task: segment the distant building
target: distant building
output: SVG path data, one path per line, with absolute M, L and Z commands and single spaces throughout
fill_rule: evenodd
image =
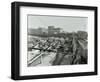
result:
M 43 32 L 43 28 L 39 27 L 37 30 L 39 34 L 42 34 Z
M 48 30 L 42 27 L 39 27 L 38 29 L 38 33 L 41 34 L 47 34 L 48 32 Z
M 33 35 L 44 35 L 51 34 L 49 35 L 56 34 L 57 34 L 61 32 L 61 29 L 60 28 L 56 28 L 53 26 L 48 26 L 48 29 L 42 27 L 36 28 L 38 29 L 29 28 L 28 30 L 28 34 Z
M 61 29 L 59 28 L 55 28 L 55 33 L 57 34 L 61 32 Z
M 88 33 L 84 31 L 78 31 L 77 33 L 79 38 L 87 39 L 88 35 Z
M 48 26 L 48 34 L 54 34 L 54 26 Z
M 36 29 L 30 28 L 28 30 L 28 34 L 33 35 L 38 35 L 47 34 L 48 32 L 48 30 L 42 27 L 40 27 Z
M 31 35 L 36 34 L 37 33 L 37 29 L 29 28 L 28 29 L 28 34 Z
M 48 26 L 48 34 L 56 34 L 60 33 L 61 28 L 60 30 L 60 28 L 56 28 L 53 26 Z

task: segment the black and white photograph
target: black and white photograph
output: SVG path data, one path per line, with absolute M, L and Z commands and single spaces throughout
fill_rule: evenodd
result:
M 31 14 L 27 15 L 27 27 L 28 31 L 27 36 L 27 51 L 28 49 L 27 56 L 27 65 L 28 67 L 37 66 L 45 66 L 68 65 L 81 65 L 88 64 L 88 21 L 88 17 L 69 16 L 62 16 L 44 15 L 38 15 Z
M 11 66 L 12 70 L 11 71 L 11 75 L 12 79 L 16 80 L 33 79 L 48 78 L 65 77 L 82 76 L 93 75 L 97 75 L 97 24 L 97 7 L 91 6 L 70 5 L 58 4 L 35 3 L 27 2 L 13 2 L 12 5 L 12 51 L 11 62 L 12 60 Z

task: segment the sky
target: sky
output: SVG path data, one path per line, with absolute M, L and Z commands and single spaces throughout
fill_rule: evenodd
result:
M 28 15 L 28 28 L 35 28 L 33 29 L 40 27 L 46 28 L 47 30 L 48 26 L 55 26 L 55 28 L 59 28 L 58 27 L 62 29 L 64 30 L 62 31 L 70 32 L 85 31 L 87 31 L 88 27 L 87 28 L 88 22 L 88 18 L 86 17 L 81 17 L 69 16 L 71 17 L 67 16 L 54 16 L 48 15 L 50 16 L 46 15 Z

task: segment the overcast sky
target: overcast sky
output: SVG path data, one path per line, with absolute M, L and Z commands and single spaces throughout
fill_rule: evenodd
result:
M 28 28 L 38 28 L 39 27 L 48 28 L 48 26 L 55 26 L 56 28 L 59 27 L 63 29 L 63 30 L 67 32 L 80 31 L 78 30 L 83 31 L 87 31 L 88 28 L 87 27 L 88 22 L 87 24 L 88 18 L 86 17 L 75 17 L 61 16 L 47 16 L 43 15 L 45 16 L 41 15 L 28 15 Z

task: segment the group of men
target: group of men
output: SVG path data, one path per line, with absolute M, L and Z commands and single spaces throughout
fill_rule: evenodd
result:
M 52 65 L 67 65 L 82 64 L 87 64 L 88 57 L 87 54 L 87 48 L 83 48 L 85 47 L 82 45 L 87 45 L 87 40 L 85 40 L 81 38 L 80 38 L 75 34 L 73 34 L 72 37 L 63 37 L 59 38 L 55 37 L 44 38 L 46 37 L 33 38 L 32 43 L 33 44 L 31 48 L 34 49 L 39 49 L 41 51 L 48 51 L 48 53 L 51 52 L 56 52 L 55 60 L 52 62 Z

